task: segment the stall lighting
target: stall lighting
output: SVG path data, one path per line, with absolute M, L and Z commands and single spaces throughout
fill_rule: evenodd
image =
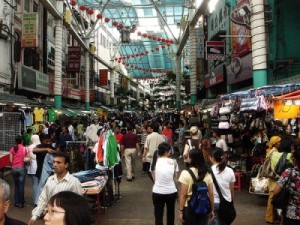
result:
M 0 103 L 0 105 L 7 105 L 4 103 Z
M 25 106 L 25 104 L 21 103 L 14 103 L 14 105 L 19 106 Z

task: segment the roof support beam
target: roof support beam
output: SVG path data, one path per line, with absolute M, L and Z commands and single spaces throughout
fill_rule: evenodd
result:
M 190 20 L 189 25 L 187 25 L 181 40 L 180 40 L 178 48 L 176 55 L 179 56 L 180 56 L 185 45 L 189 36 L 189 26 L 190 26 L 194 27 L 198 22 L 199 19 L 201 15 L 204 15 L 208 7 L 209 0 L 203 0 L 202 4 L 201 5 L 196 11 L 192 19 Z

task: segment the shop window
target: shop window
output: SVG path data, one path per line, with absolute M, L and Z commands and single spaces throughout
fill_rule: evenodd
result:
M 30 0 L 24 0 L 24 10 L 28 12 L 30 12 Z
M 39 70 L 39 53 L 35 50 L 37 49 L 31 48 L 25 48 L 24 51 L 24 65 L 27 66 L 31 67 L 36 70 Z

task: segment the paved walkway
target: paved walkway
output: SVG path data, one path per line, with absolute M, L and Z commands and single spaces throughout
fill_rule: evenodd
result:
M 152 184 L 148 176 L 141 172 L 141 162 L 139 158 L 137 165 L 138 171 L 136 178 L 133 182 L 128 182 L 123 177 L 120 187 L 121 198 L 119 202 L 114 204 L 112 207 L 108 208 L 105 212 L 101 210 L 99 214 L 95 213 L 94 215 L 96 219 L 95 222 L 96 225 L 153 225 L 154 223 L 153 206 L 151 198 L 151 194 Z M 258 196 L 249 194 L 247 189 L 243 189 L 241 192 L 235 191 L 235 204 L 237 211 L 237 217 L 233 224 L 234 225 L 268 225 L 264 221 L 264 217 L 267 201 L 266 196 Z M 28 178 L 26 181 L 26 194 L 25 199 L 26 201 L 25 208 L 21 209 L 14 207 L 13 194 L 11 196 L 11 206 L 9 210 L 8 215 L 26 222 L 29 220 L 33 206 L 29 204 L 31 201 L 31 182 Z M 10 183 L 13 192 L 13 183 L 11 175 L 7 175 L 4 179 Z M 178 204 L 177 202 L 176 211 L 176 219 L 175 224 L 179 225 L 177 214 L 178 212 Z M 43 220 L 39 220 L 35 223 L 39 225 L 43 224 Z M 179 161 L 180 168 L 183 169 L 183 164 Z

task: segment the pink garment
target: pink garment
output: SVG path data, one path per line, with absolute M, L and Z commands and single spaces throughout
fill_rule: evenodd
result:
M 12 168 L 24 167 L 24 158 L 28 152 L 28 149 L 21 144 L 18 145 L 18 149 L 15 153 L 14 147 L 13 146 L 10 150 L 10 155 L 11 153 L 13 157 L 12 162 Z

